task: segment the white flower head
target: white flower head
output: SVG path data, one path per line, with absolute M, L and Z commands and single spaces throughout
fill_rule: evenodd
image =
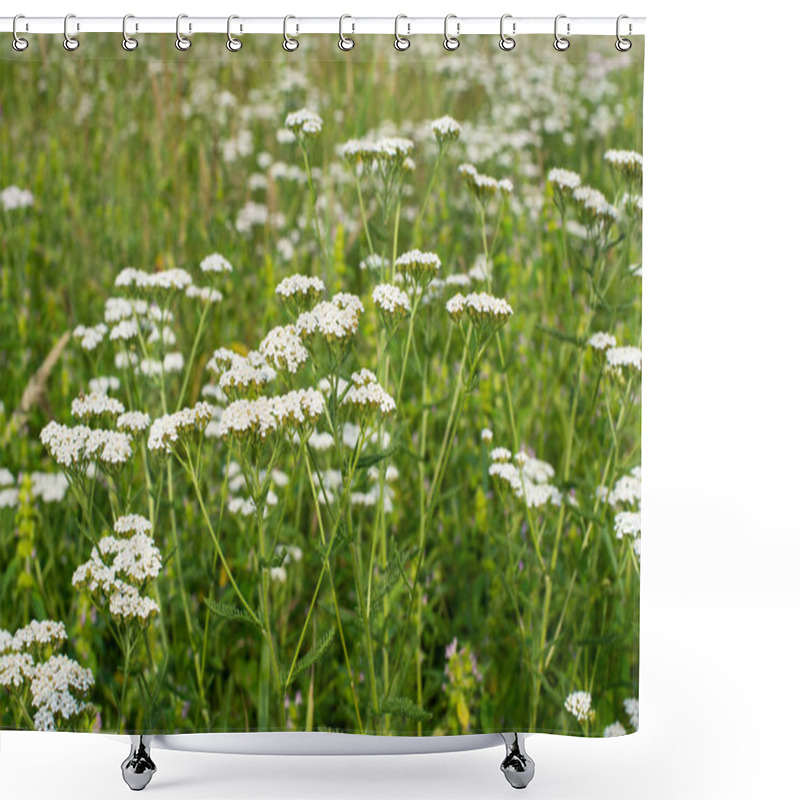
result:
M 302 142 L 306 140 L 315 138 L 321 133 L 323 122 L 320 116 L 306 107 L 297 111 L 289 113 L 285 121 L 286 128 L 290 131 Z
M 29 207 L 33 205 L 34 201 L 34 197 L 31 191 L 26 189 L 22 189 L 14 185 L 12 185 L 0 190 L 0 205 L 6 211 L 10 211 Z
M 461 127 L 459 123 L 451 117 L 446 115 L 431 122 L 431 129 L 437 141 L 442 145 L 451 143 L 459 139 L 461 132 Z
M 120 401 L 104 393 L 94 392 L 87 395 L 81 394 L 72 401 L 71 407 L 72 415 L 77 419 L 83 422 L 98 419 L 109 418 L 113 420 L 125 412 L 125 407 Z
M 187 438 L 203 432 L 214 415 L 214 407 L 204 401 L 199 401 L 191 408 L 187 407 L 176 412 L 156 419 L 151 426 L 147 445 L 149 450 L 157 454 L 166 454 L 172 452 L 174 445 Z
M 627 150 L 618 150 L 612 149 L 607 151 L 604 156 L 604 160 L 609 163 L 612 167 L 629 177 L 641 178 L 642 174 L 643 159 L 641 154 L 635 151 Z
M 396 409 L 395 401 L 379 384 L 375 375 L 367 368 L 352 374 L 350 387 L 342 400 L 342 404 L 351 406 L 363 413 L 379 412 L 384 417 L 393 413 Z
M 88 327 L 80 325 L 75 328 L 72 335 L 78 340 L 82 348 L 88 352 L 94 351 L 103 340 L 108 330 L 107 326 L 103 322 L 94 326 Z
M 288 372 L 294 375 L 301 368 L 308 358 L 308 352 L 292 324 L 287 326 L 273 328 L 259 345 L 259 351 L 266 361 L 279 372 Z
M 626 731 L 623 725 L 619 721 L 615 721 L 614 723 L 610 725 L 605 728 L 603 734 L 605 738 L 611 738 L 618 737 L 626 735 Z
M 597 332 L 588 339 L 587 344 L 594 349 L 602 352 L 608 349 L 616 346 L 616 338 L 611 334 L 603 332 Z
M 282 301 L 298 303 L 307 306 L 316 302 L 325 291 L 324 283 L 320 278 L 298 274 L 294 274 L 281 280 L 276 289 L 276 294 Z
M 150 417 L 147 413 L 138 411 L 130 411 L 120 415 L 117 419 L 117 429 L 134 435 L 141 434 L 150 427 Z
M 214 253 L 205 257 L 199 265 L 201 272 L 206 273 L 219 274 L 232 272 L 233 268 L 228 260 L 218 253 Z
M 618 513 L 615 517 L 614 526 L 615 532 L 618 539 L 622 539 L 625 535 L 636 537 L 641 533 L 641 512 L 630 512 L 624 511 Z
M 453 296 L 446 304 L 445 308 L 450 317 L 457 321 L 466 313 L 475 326 L 496 328 L 502 326 L 513 314 L 513 310 L 510 305 L 505 299 L 495 297 L 485 292 L 471 293 L 464 296 L 459 293 Z
M 642 353 L 641 349 L 630 346 L 623 347 L 611 347 L 606 350 L 606 363 L 605 367 L 607 371 L 621 377 L 627 372 L 641 372 L 642 368 Z
M 418 248 L 399 255 L 395 262 L 395 266 L 399 274 L 410 281 L 423 284 L 428 282 L 439 274 L 441 267 L 439 256 L 432 252 L 422 252 Z
M 359 299 L 353 295 L 339 293 L 333 297 L 331 301 L 324 301 L 319 303 L 310 310 L 299 315 L 295 327 L 301 338 L 308 339 L 317 334 L 329 344 L 346 344 L 357 332 L 361 315 L 364 310 L 363 305 Z
M 581 179 L 580 175 L 572 171 L 560 168 L 553 168 L 548 172 L 547 180 L 558 190 L 565 193 L 569 193 L 581 185 Z
M 572 192 L 572 198 L 582 212 L 584 218 L 588 223 L 596 221 L 607 223 L 617 220 L 619 216 L 617 209 L 607 201 L 604 195 L 598 190 L 588 186 L 579 186 Z
M 372 299 L 376 306 L 382 313 L 391 318 L 400 318 L 410 313 L 411 307 L 410 300 L 407 294 L 395 285 L 391 284 L 377 284 L 373 290 L 372 295 Z
M 570 694 L 566 699 L 564 706 L 568 712 L 580 722 L 591 721 L 594 719 L 595 713 L 592 707 L 592 698 L 590 693 L 582 691 L 578 691 Z
M 119 534 L 123 535 L 130 534 L 138 534 L 149 535 L 152 530 L 151 524 L 147 518 L 137 514 L 130 514 L 119 517 L 114 524 L 114 531 Z
M 623 706 L 629 718 L 630 723 L 633 728 L 637 730 L 639 729 L 639 700 L 636 698 L 628 698 L 623 701 Z

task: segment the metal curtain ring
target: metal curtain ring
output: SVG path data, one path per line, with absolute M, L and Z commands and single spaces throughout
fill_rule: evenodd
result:
M 190 39 L 186 37 L 181 33 L 180 26 L 181 20 L 188 18 L 188 14 L 179 14 L 176 19 L 176 40 L 175 45 L 178 50 L 185 51 L 189 49 L 192 43 Z
M 288 24 L 289 20 L 293 20 L 297 18 L 291 15 L 287 15 L 284 19 L 283 28 L 283 32 L 284 40 L 282 44 L 284 50 L 288 52 L 294 52 L 299 48 L 300 44 L 299 39 L 288 34 Z
M 621 15 L 617 18 L 616 25 L 616 41 L 615 46 L 618 51 L 622 52 L 626 52 L 632 48 L 632 41 L 629 39 L 621 37 L 620 32 L 620 24 L 623 19 L 630 19 L 625 15 Z M 632 29 L 630 22 L 628 25 L 628 33 L 630 34 Z
M 446 50 L 453 51 L 457 49 L 460 45 L 460 41 L 457 37 L 451 37 L 448 32 L 448 24 L 450 19 L 457 19 L 456 14 L 449 14 L 445 17 L 444 24 L 444 36 L 443 45 Z M 456 34 L 458 35 L 460 28 L 460 23 L 456 22 Z
M 504 24 L 507 19 L 512 19 L 512 14 L 503 14 L 500 20 L 500 35 L 499 46 L 502 50 L 507 51 L 513 50 L 516 45 L 515 39 L 505 34 L 504 29 Z M 512 23 L 512 33 L 516 33 L 516 27 L 515 23 Z
M 130 14 L 126 14 L 123 18 L 122 25 L 122 40 L 121 45 L 123 49 L 129 52 L 135 50 L 138 46 L 138 39 L 131 37 L 127 34 L 127 21 L 130 19 L 134 19 L 134 15 Z
M 234 19 L 239 19 L 239 17 L 235 15 L 228 16 L 227 27 L 227 40 L 226 47 L 231 52 L 237 52 L 242 49 L 243 44 L 242 40 L 233 36 L 231 32 L 231 24 Z
M 68 33 L 68 28 L 69 20 L 75 18 L 76 14 L 66 14 L 64 21 L 64 40 L 63 45 L 66 50 L 71 51 L 77 50 L 79 46 L 79 40 Z
M 570 45 L 569 40 L 559 35 L 558 28 L 559 20 L 568 18 L 565 14 L 560 14 L 555 17 L 554 28 L 554 33 L 555 37 L 554 42 L 554 48 L 559 51 L 562 52 L 568 49 Z M 570 24 L 567 22 L 567 34 L 570 34 Z
M 349 51 L 353 49 L 355 45 L 354 40 L 350 37 L 343 36 L 343 24 L 345 19 L 352 19 L 351 15 L 343 14 L 339 20 L 339 39 L 338 46 L 343 51 Z M 354 24 L 351 23 L 353 32 L 354 30 Z
M 397 51 L 405 51 L 409 49 L 411 45 L 410 38 L 399 35 L 399 21 L 402 19 L 407 19 L 407 15 L 398 15 L 395 19 L 395 39 L 394 46 Z M 410 24 L 407 23 L 408 33 L 410 33 Z
M 12 46 L 15 51 L 21 52 L 27 49 L 29 42 L 25 39 L 18 36 L 17 31 L 17 20 L 26 18 L 23 15 L 19 14 L 14 16 L 12 26 L 12 33 L 13 35 Z

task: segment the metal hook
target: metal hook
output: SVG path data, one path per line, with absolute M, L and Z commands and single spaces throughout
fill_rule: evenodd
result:
M 176 19 L 176 40 L 175 45 L 178 50 L 185 51 L 189 49 L 192 43 L 190 39 L 186 37 L 181 33 L 180 26 L 181 20 L 188 18 L 188 14 L 179 14 Z M 191 24 L 190 26 L 190 32 L 191 30 Z
M 14 16 L 12 26 L 12 33 L 13 35 L 12 46 L 15 51 L 21 52 L 27 49 L 29 42 L 25 39 L 18 36 L 17 31 L 17 20 L 26 18 L 23 15 L 19 14 Z
M 632 48 L 632 41 L 629 39 L 621 37 L 620 32 L 620 24 L 623 19 L 629 19 L 627 15 L 621 15 L 617 18 L 616 25 L 616 41 L 615 46 L 618 51 L 622 52 L 626 52 Z M 630 23 L 628 25 L 628 33 L 632 33 L 632 27 Z
M 504 24 L 506 19 L 512 19 L 512 14 L 503 14 L 500 20 L 500 35 L 499 46 L 502 50 L 507 51 L 513 50 L 516 45 L 515 39 L 509 36 L 504 33 Z M 516 27 L 515 23 L 512 23 L 512 33 L 516 33 Z
M 353 49 L 355 45 L 354 40 L 350 37 L 345 37 L 343 33 L 343 23 L 345 19 L 353 19 L 350 15 L 345 14 L 340 17 L 339 22 L 339 39 L 338 46 L 343 51 L 349 51 Z M 354 24 L 351 23 L 352 31 L 354 33 Z
M 76 14 L 66 14 L 64 21 L 64 39 L 63 46 L 68 51 L 74 51 L 78 49 L 80 43 L 78 39 L 70 35 L 68 31 L 68 24 L 70 19 L 76 18 Z
M 443 45 L 446 50 L 453 51 L 457 49 L 460 45 L 460 40 L 456 37 L 451 37 L 448 32 L 448 24 L 450 19 L 457 19 L 456 14 L 449 14 L 445 17 L 444 24 L 444 38 Z M 456 26 L 456 34 L 458 35 L 460 29 L 460 25 L 457 21 Z
M 138 39 L 131 37 L 127 33 L 127 20 L 136 18 L 131 14 L 127 14 L 123 17 L 122 26 L 122 40 L 121 45 L 123 49 L 129 52 L 135 50 L 138 46 Z
M 288 52 L 294 52 L 299 48 L 300 44 L 299 39 L 288 34 L 288 21 L 296 19 L 297 18 L 291 15 L 287 15 L 284 19 L 283 28 L 283 32 L 284 40 L 282 45 L 284 50 Z
M 402 19 L 407 19 L 407 15 L 398 15 L 395 19 L 395 39 L 394 46 L 397 51 L 405 51 L 409 49 L 411 45 L 410 39 L 408 37 L 400 36 L 399 31 L 399 21 Z M 410 23 L 407 23 L 408 32 L 410 35 Z
M 562 52 L 568 49 L 570 45 L 569 40 L 559 35 L 558 28 L 559 20 L 567 18 L 567 15 L 560 14 L 555 17 L 554 28 L 554 33 L 555 37 L 554 44 L 554 48 L 559 51 Z M 567 22 L 567 34 L 570 34 L 570 24 Z
M 239 17 L 235 15 L 228 16 L 227 27 L 227 40 L 226 47 L 231 52 L 237 52 L 242 49 L 243 44 L 242 40 L 233 36 L 231 32 L 231 22 L 235 19 L 239 19 Z

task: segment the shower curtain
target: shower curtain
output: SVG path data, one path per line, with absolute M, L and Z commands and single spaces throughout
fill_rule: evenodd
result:
M 436 36 L 416 36 L 406 52 L 396 52 L 391 37 L 363 36 L 345 53 L 331 36 L 301 36 L 299 50 L 285 52 L 280 37 L 252 36 L 233 54 L 217 36 L 202 36 L 184 53 L 166 36 L 143 37 L 136 52 L 123 52 L 117 35 L 89 34 L 76 52 L 65 52 L 58 37 L 33 36 L 24 54 L 3 48 L 0 213 L 2 222 L 0 549 L 0 723 L 4 728 L 145 733 L 311 730 L 411 736 L 516 731 L 615 737 L 638 729 L 640 514 L 642 126 L 643 37 L 627 52 L 616 52 L 613 37 L 575 37 L 565 53 L 544 36 L 521 37 L 509 53 L 490 36 L 467 37 L 450 53 Z

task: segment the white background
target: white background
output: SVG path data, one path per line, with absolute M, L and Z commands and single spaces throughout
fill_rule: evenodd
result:
M 2 13 L 33 16 L 104 15 L 308 15 L 532 15 L 647 16 L 645 98 L 646 215 L 645 224 L 644 530 L 640 733 L 615 741 L 536 735 L 527 741 L 538 771 L 527 793 L 538 798 L 766 798 L 796 798 L 800 716 L 797 637 L 800 632 L 798 485 L 799 422 L 797 316 L 800 287 L 798 248 L 798 132 L 790 113 L 797 105 L 796 41 L 800 33 L 797 3 L 653 3 L 583 2 L 492 5 L 486 0 L 427 0 L 395 4 L 382 0 L 347 0 L 347 7 L 300 0 L 279 4 L 239 0 L 235 8 L 213 0 L 140 0 L 127 6 L 116 0 L 85 0 L 73 3 L 20 0 Z M 511 791 L 499 771 L 501 748 L 473 753 L 422 756 L 329 758 L 235 757 L 155 752 L 159 771 L 146 793 L 153 798 L 438 798 L 509 798 Z M 129 797 L 118 770 L 128 745 L 100 736 L 3 732 L 0 766 L 3 799 Z

